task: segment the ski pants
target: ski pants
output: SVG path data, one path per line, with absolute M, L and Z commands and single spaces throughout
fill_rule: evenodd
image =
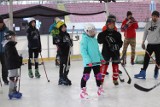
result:
M 8 76 L 8 71 L 6 67 L 5 60 L 5 58 L 4 53 L 0 53 L 0 60 L 2 67 L 2 78 L 4 82 L 8 82 L 8 78 L 7 80 Z
M 18 91 L 16 89 L 17 87 L 18 75 L 19 77 L 18 73 L 18 69 L 11 69 L 13 70 L 8 70 L 9 74 L 8 76 L 9 78 L 9 94 L 11 94 L 16 91 Z
M 60 64 L 59 75 L 60 79 L 62 77 L 66 78 L 64 77 L 68 77 L 67 76 L 69 72 L 70 66 L 70 57 L 66 56 L 60 56 Z
M 38 52 L 38 49 L 29 49 L 28 69 L 32 69 L 32 63 L 35 63 L 35 69 L 38 69 L 38 56 L 39 56 L 39 52 Z M 34 55 L 34 59 L 33 59 L 33 55 Z M 34 60 L 34 61 L 33 61 Z
M 94 74 L 96 81 L 97 86 L 100 87 L 101 83 L 102 76 L 100 72 L 100 67 L 98 64 L 97 66 L 89 67 L 84 67 L 83 75 L 81 81 L 81 88 L 86 87 L 86 83 L 87 81 L 90 77 L 91 70 L 93 69 Z

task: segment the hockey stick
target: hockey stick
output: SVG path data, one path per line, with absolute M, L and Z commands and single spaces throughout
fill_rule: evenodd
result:
M 71 47 L 72 46 L 69 46 L 69 50 L 67 59 L 66 70 L 67 71 L 66 74 L 68 74 L 69 70 L 69 65 L 70 59 Z M 72 37 L 73 35 L 75 26 L 73 26 L 72 31 Z
M 153 61 L 153 62 L 160 70 L 160 67 L 155 60 L 149 53 L 147 50 L 145 50 L 148 55 Z
M 48 78 L 46 70 L 42 56 L 41 52 L 40 54 L 43 65 L 44 70 L 46 77 L 46 78 L 49 83 L 50 81 Z
M 21 67 L 20 65 L 19 72 L 19 79 L 18 88 L 18 92 L 20 92 L 20 88 L 21 78 Z M 23 57 L 22 59 L 22 64 L 23 62 Z M 19 55 L 22 57 L 22 54 Z
M 127 83 L 130 84 L 131 84 L 131 78 L 126 69 L 123 65 L 121 61 L 120 62 L 121 66 L 122 66 L 125 71 L 125 72 L 127 75 L 129 79 Z M 111 46 L 111 44 L 109 42 L 108 37 L 106 37 L 106 40 L 109 46 L 110 48 Z M 113 52 L 115 56 L 119 59 L 119 57 L 114 53 L 116 52 Z
M 158 86 L 160 85 L 160 81 L 159 83 L 150 88 L 145 88 L 135 83 L 134 86 L 135 88 L 141 91 L 148 92 L 152 90 Z
M 1 78 L 0 76 L 0 83 L 1 87 L 0 94 L 4 93 L 3 92 L 3 88 Z
M 18 88 L 18 92 L 20 92 L 20 88 L 21 76 L 21 66 L 19 69 L 19 79 Z

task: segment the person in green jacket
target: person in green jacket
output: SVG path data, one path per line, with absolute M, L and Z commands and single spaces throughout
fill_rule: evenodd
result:
M 98 42 L 96 38 L 95 39 L 96 31 L 95 26 L 92 24 L 87 24 L 84 29 L 85 33 L 83 34 L 82 35 L 82 39 L 80 45 L 81 53 L 83 60 L 84 69 L 83 74 L 81 81 L 81 86 L 82 92 L 81 90 L 80 96 L 83 100 L 83 98 L 88 98 L 88 95 L 86 89 L 86 83 L 87 81 L 90 77 L 91 70 L 93 69 L 96 81 L 97 87 L 98 85 L 98 89 L 97 94 L 100 96 L 104 92 L 102 88 L 101 82 L 102 78 L 102 76 L 100 72 L 100 65 L 102 61 L 103 63 L 106 61 L 104 61 L 100 51 L 99 50 Z

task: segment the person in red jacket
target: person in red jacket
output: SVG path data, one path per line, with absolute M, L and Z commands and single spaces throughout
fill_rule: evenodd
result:
M 122 23 L 121 27 L 121 31 L 124 32 L 124 38 L 125 36 L 124 42 L 122 54 L 125 54 L 123 53 L 127 52 L 128 45 L 130 44 L 131 46 L 131 64 L 134 65 L 135 52 L 136 42 L 136 30 L 138 27 L 138 23 L 134 18 L 132 15 L 132 12 L 130 11 L 127 12 L 127 17 Z M 125 57 L 122 63 L 123 63 L 124 66 L 126 63 L 126 57 Z

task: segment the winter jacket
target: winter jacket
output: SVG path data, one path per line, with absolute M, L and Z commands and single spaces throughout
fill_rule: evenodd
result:
M 151 21 L 146 24 L 144 33 L 143 40 L 144 42 L 147 38 L 148 44 L 160 44 L 160 21 L 157 21 L 156 23 L 152 21 Z
M 122 46 L 123 42 L 121 39 L 121 34 L 118 32 L 114 30 L 110 30 L 108 29 L 104 31 L 99 33 L 98 36 L 98 43 L 103 44 L 102 51 L 102 55 L 105 56 L 108 54 L 113 54 L 114 51 L 114 54 L 119 55 L 119 51 Z M 110 46 L 116 46 L 114 45 L 118 46 L 117 49 L 117 50 L 112 51 L 112 47 Z M 107 39 L 110 38 L 112 39 Z M 117 57 L 119 57 L 118 55 Z
M 7 69 L 10 70 L 20 68 L 20 67 L 22 64 L 22 57 L 19 56 L 17 50 L 15 46 L 17 43 L 18 42 L 10 41 L 6 41 L 6 43 L 4 45 L 4 51 L 6 63 Z
M 138 25 L 137 21 L 132 21 L 128 24 L 130 25 L 126 27 L 126 24 L 128 21 L 127 17 L 122 23 L 121 27 L 121 31 L 125 33 L 124 34 L 125 38 L 136 38 L 136 29 L 138 29 Z M 124 28 L 125 27 L 127 28 Z
M 41 42 L 40 35 L 38 29 L 31 27 L 30 26 L 27 30 L 27 34 L 28 44 L 28 48 L 31 49 L 38 49 L 40 52 L 41 48 Z
M 92 66 L 100 65 L 101 60 L 103 60 L 103 58 L 99 50 L 99 48 L 97 40 L 94 36 L 94 38 L 89 36 L 85 33 L 83 34 L 82 35 L 82 39 L 80 45 L 81 54 L 83 59 L 83 63 L 84 67 L 87 67 L 87 64 L 91 63 L 94 65 Z
M 69 56 L 67 55 L 71 52 L 69 52 L 71 47 L 73 46 L 73 43 L 71 39 L 69 34 L 66 32 L 60 32 L 59 35 L 55 36 L 55 43 L 58 47 L 58 54 L 61 56 Z
M 1 44 L 4 39 L 4 33 L 8 31 L 8 29 L 5 25 L 1 28 L 3 29 L 0 29 L 0 53 L 4 53 L 4 48 L 2 44 Z

